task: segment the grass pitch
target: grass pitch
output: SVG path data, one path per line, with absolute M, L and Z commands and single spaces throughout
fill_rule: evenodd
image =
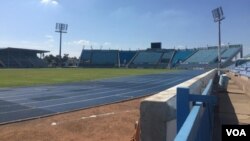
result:
M 136 75 L 152 74 L 159 73 L 168 72 L 174 70 L 160 69 L 123 69 L 113 68 L 109 69 L 103 68 L 102 69 L 98 68 L 47 68 L 45 69 L 0 69 L 0 87 L 8 87 L 29 86 L 37 85 L 52 84 L 64 83 L 71 82 L 86 81 L 91 80 L 95 80 L 104 78 L 108 78 L 121 76 Z

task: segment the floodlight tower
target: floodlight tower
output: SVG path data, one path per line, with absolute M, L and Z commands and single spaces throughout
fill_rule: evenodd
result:
M 56 25 L 55 32 L 56 32 L 60 33 L 60 37 L 59 48 L 59 66 L 61 67 L 62 64 L 61 59 L 62 58 L 61 53 L 62 39 L 62 33 L 67 33 L 68 25 L 69 24 L 60 23 L 56 23 Z
M 218 32 L 219 32 L 218 34 L 219 38 L 218 53 L 218 75 L 220 75 L 221 61 L 221 21 L 226 18 L 224 17 L 222 7 L 219 7 L 213 10 L 212 11 L 213 16 L 214 20 L 214 22 L 218 22 L 218 26 L 219 30 Z

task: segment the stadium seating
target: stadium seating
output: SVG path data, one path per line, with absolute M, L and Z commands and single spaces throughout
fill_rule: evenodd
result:
M 5 67 L 5 65 L 0 59 L 0 68 L 1 68 Z
M 232 58 L 235 54 L 239 52 L 240 48 L 227 48 L 225 52 L 221 55 L 221 58 L 227 60 L 228 58 Z
M 90 64 L 92 52 L 91 50 L 83 50 L 81 55 L 80 58 L 80 64 Z
M 208 64 L 214 62 L 217 58 L 217 49 L 215 48 L 211 49 L 201 49 L 199 50 L 193 55 L 184 62 L 185 63 L 204 64 Z
M 136 53 L 136 51 L 119 51 L 119 58 L 121 66 L 124 66 L 128 64 L 135 55 Z
M 47 65 L 43 60 L 37 57 L 36 50 L 22 49 L 11 48 L 7 48 L 5 49 L 1 49 L 0 52 L 0 58 L 1 62 L 0 63 L 4 65 L 1 66 L 5 67 L 12 68 L 25 68 L 42 67 L 46 67 Z M 37 51 L 40 52 L 44 52 L 42 51 Z
M 196 52 L 196 50 L 192 49 L 186 49 L 184 50 L 177 50 L 172 60 L 172 65 L 175 66 L 176 64 L 184 62 L 185 60 Z
M 247 76 L 250 77 L 250 61 L 246 62 L 245 63 L 231 69 L 232 72 L 237 73 L 241 75 Z
M 164 52 L 162 56 L 158 65 L 159 68 L 166 68 L 171 66 L 171 61 L 175 52 L 174 50 L 168 50 L 164 51 Z
M 145 68 L 150 67 L 157 67 L 157 65 L 159 62 L 163 53 L 162 52 L 146 51 L 140 51 L 142 52 L 138 52 L 137 57 L 136 55 L 133 61 L 132 59 L 132 61 L 129 65 L 129 67 L 141 67 Z
M 201 48 L 189 49 L 178 50 L 170 49 L 153 49 L 151 48 L 146 50 L 140 51 L 129 51 L 107 50 L 83 50 L 80 59 L 80 66 L 84 66 L 86 67 L 90 66 L 103 67 L 123 67 L 138 68 L 136 67 L 143 68 L 163 68 L 172 67 L 189 69 L 196 68 L 204 68 L 208 69 L 217 67 L 218 58 L 217 57 L 218 52 L 216 45 L 212 47 Z M 242 52 L 242 45 L 231 45 L 228 47 L 222 47 L 221 51 L 222 55 L 222 59 L 227 59 L 222 61 L 222 67 L 226 67 L 232 64 L 233 60 L 231 58 Z
M 81 55 L 80 60 L 79 66 L 82 67 L 117 67 L 119 65 L 118 58 L 118 50 L 83 50 Z
M 164 63 L 169 64 L 173 56 L 174 52 L 175 51 L 168 51 L 170 52 L 166 52 L 162 55 L 160 63 Z
M 140 52 L 134 60 L 133 63 L 136 64 L 157 64 L 162 54 L 163 53 L 157 52 L 149 52 L 145 51 L 147 52 Z
M 92 54 L 92 64 L 101 65 L 113 65 L 118 64 L 118 51 L 93 51 Z

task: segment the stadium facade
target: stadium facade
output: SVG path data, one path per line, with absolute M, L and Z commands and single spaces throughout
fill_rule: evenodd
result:
M 93 49 L 89 50 L 83 49 L 81 55 L 79 59 L 79 67 L 85 67 L 108 68 L 117 68 L 121 67 L 132 68 L 169 68 L 192 69 L 198 68 L 201 69 L 209 69 L 217 67 L 218 61 L 217 46 L 195 48 L 191 49 L 162 49 L 160 42 L 155 44 L 151 44 L 151 48 L 144 50 L 131 51 L 131 50 L 124 51 L 114 50 L 95 50 Z M 49 67 L 38 55 L 42 56 L 49 51 L 28 49 L 24 49 L 7 47 L 8 48 L 0 48 L 0 68 L 34 68 Z M 243 54 L 243 47 L 240 43 L 235 45 L 231 45 L 223 46 L 221 50 L 221 55 L 222 67 L 227 67 L 234 63 L 236 59 L 242 58 Z
M 198 68 L 207 69 L 216 68 L 218 63 L 218 47 L 216 46 L 195 48 L 191 49 L 163 49 L 160 47 L 156 47 L 151 45 L 151 48 L 145 50 L 131 51 L 107 50 L 89 50 L 83 49 L 81 54 L 80 59 L 79 67 L 116 67 L 139 68 L 172 68 L 191 69 Z M 243 47 L 240 43 L 235 45 L 229 45 L 221 47 L 221 57 L 222 67 L 226 67 L 230 65 L 239 58 L 242 58 L 243 52 Z
M 50 51 L 38 50 L 28 49 L 14 48 L 8 47 L 6 48 L 0 48 L 0 68 L 36 68 L 47 67 L 47 64 L 40 58 L 36 55 L 40 54 L 40 56 L 43 56 L 45 52 L 46 53 Z

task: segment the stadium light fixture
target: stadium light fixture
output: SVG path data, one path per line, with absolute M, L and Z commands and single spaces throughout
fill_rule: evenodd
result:
M 219 7 L 213 10 L 212 11 L 213 19 L 214 17 L 214 22 L 218 22 L 218 27 L 219 29 L 218 34 L 219 38 L 218 53 L 218 75 L 220 75 L 221 61 L 221 22 L 224 18 L 225 19 L 223 12 L 222 7 Z
M 68 25 L 69 24 L 60 23 L 56 23 L 56 25 L 55 32 L 56 32 L 60 33 L 60 37 L 59 48 L 59 66 L 61 67 L 62 64 L 61 59 L 62 58 L 61 54 L 62 40 L 62 33 L 67 33 Z

